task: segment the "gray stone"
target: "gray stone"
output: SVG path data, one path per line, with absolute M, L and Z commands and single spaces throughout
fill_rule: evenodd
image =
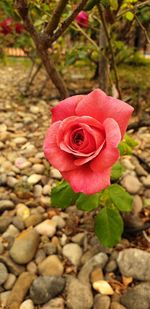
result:
M 134 194 L 138 193 L 138 192 L 141 188 L 142 184 L 139 182 L 138 178 L 132 175 L 125 175 L 121 182 L 123 186 L 129 193 Z
M 112 272 L 116 270 L 117 268 L 117 264 L 115 260 L 110 260 L 107 264 L 105 268 L 106 272 Z
M 24 231 L 15 239 L 15 241 L 11 249 L 10 250 L 10 255 L 16 263 L 21 264 L 25 264 L 32 260 L 32 259 L 34 256 L 38 247 L 39 242 L 40 238 L 37 232 L 33 229 L 29 229 Z
M 0 218 L 0 233 L 1 233 L 5 232 L 12 220 L 10 217 L 3 216 L 1 217 Z
M 149 281 L 150 279 L 150 253 L 144 251 L 139 249 L 133 248 L 128 248 L 130 249 L 125 249 L 119 253 L 117 260 L 117 261 L 121 274 L 127 277 L 133 277 L 133 278 L 138 280 Z
M 47 276 L 40 276 L 34 280 L 30 289 L 30 297 L 33 301 L 35 305 L 36 304 L 38 305 L 43 304 L 47 302 L 58 295 L 64 290 L 65 286 L 65 279 L 61 277 Z
M 57 252 L 57 248 L 56 245 L 55 245 L 52 243 L 47 243 L 43 246 L 44 252 L 45 250 L 46 255 L 52 255 L 56 253 Z
M 81 269 L 78 276 L 79 280 L 84 284 L 85 283 L 86 285 L 88 281 L 89 283 L 89 277 L 94 267 L 98 266 L 102 268 L 103 269 L 108 260 L 108 258 L 106 254 L 102 252 L 94 256 L 86 262 L 82 268 Z
M 35 226 L 40 223 L 41 223 L 43 218 L 41 214 L 34 214 L 30 215 L 28 218 L 27 217 L 24 221 L 26 227 Z
M 55 222 L 57 227 L 61 229 L 62 228 L 66 225 L 66 223 L 64 219 L 60 216 L 56 216 L 58 215 L 52 217 L 52 221 L 54 221 Z
M 6 239 L 10 237 L 13 238 L 14 238 L 19 234 L 19 230 L 12 224 L 10 224 L 6 231 L 2 234 L 2 237 Z
M 88 309 L 92 308 L 93 302 L 93 297 L 92 292 L 90 288 L 90 285 L 81 283 L 78 279 L 71 276 L 70 275 L 67 279 L 67 285 L 66 289 L 67 299 L 67 308 L 70 309 Z
M 66 244 L 63 248 L 63 255 L 69 259 L 69 260 L 73 265 L 78 266 L 80 263 L 81 258 L 82 254 L 82 250 L 80 246 L 78 244 L 72 243 L 68 243 L 70 244 Z
M 135 195 L 133 201 L 133 212 L 136 216 L 138 214 L 142 211 L 143 207 L 143 203 L 141 197 L 139 195 Z
M 149 309 L 150 307 L 150 282 L 146 282 L 148 283 L 142 283 L 132 288 L 128 288 L 124 295 L 122 296 L 121 297 L 121 304 L 122 304 L 128 309 Z
M 17 276 L 17 275 L 21 274 L 24 270 L 24 267 L 16 264 L 17 263 L 12 262 L 14 261 L 12 260 L 7 256 L 1 255 L 0 258 L 0 262 L 4 263 L 7 267 L 10 272 Z
M 62 263 L 59 258 L 55 255 L 52 255 L 48 257 L 41 262 L 38 266 L 39 273 L 42 275 L 49 276 L 61 276 L 63 273 L 64 268 Z
M 4 283 L 4 281 L 5 283 L 8 277 L 8 273 L 7 269 L 4 264 L 0 263 L 0 285 Z
M 25 228 L 24 222 L 23 221 L 21 217 L 17 216 L 15 216 L 12 221 L 13 225 L 18 229 L 21 231 Z
M 14 209 L 15 205 L 12 201 L 8 200 L 1 200 L 0 203 L 0 213 L 1 213 L 6 210 L 9 210 Z
M 38 249 L 36 253 L 35 260 L 36 264 L 40 264 L 46 257 L 45 251 L 41 248 L 42 249 Z
M 94 299 L 94 304 L 93 309 L 109 309 L 110 307 L 110 298 L 109 296 L 101 295 L 97 294 Z
M 145 187 L 150 188 L 150 175 L 146 176 L 148 177 L 142 177 L 142 181 Z

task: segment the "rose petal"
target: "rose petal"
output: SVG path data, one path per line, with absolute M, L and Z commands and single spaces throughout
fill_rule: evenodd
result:
M 62 172 L 62 176 L 68 181 L 75 192 L 81 192 L 85 194 L 93 194 L 98 192 L 110 185 L 110 175 L 111 169 L 108 169 L 101 173 L 97 172 L 93 172 L 88 165 L 84 165 L 74 170 L 66 172 Z
M 84 97 L 84 95 L 77 95 L 66 99 L 60 102 L 51 110 L 52 112 L 52 122 L 55 122 L 59 120 L 62 120 L 68 117 L 76 115 L 75 112 L 75 108 L 78 102 L 82 100 Z
M 121 135 L 119 127 L 116 121 L 110 118 L 109 118 L 104 121 L 105 132 L 106 134 L 106 145 L 97 157 L 93 159 L 91 163 L 90 164 L 91 169 L 96 172 L 101 172 L 108 168 L 110 168 L 118 159 L 120 155 L 119 150 L 116 148 L 121 139 Z
M 113 118 L 118 124 L 119 125 L 122 136 L 123 137 L 127 127 L 129 119 L 133 111 L 133 107 L 120 100 L 114 98 L 106 95 L 104 92 L 98 89 L 96 89 L 88 95 L 86 96 L 80 101 L 78 103 L 75 110 L 76 115 L 81 116 L 85 115 L 90 116 L 96 119 L 102 123 L 103 123 L 105 119 L 109 118 Z
M 44 152 L 45 156 L 50 163 L 56 168 L 61 171 L 66 171 L 74 169 L 75 167 L 73 160 L 74 159 L 72 155 L 65 152 L 61 150 L 58 146 L 56 141 L 56 137 L 61 121 L 59 121 L 54 123 L 53 123 L 49 129 L 48 130 L 45 137 L 44 144 Z

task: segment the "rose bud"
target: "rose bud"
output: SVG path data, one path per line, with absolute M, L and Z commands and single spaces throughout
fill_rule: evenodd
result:
M 133 107 L 122 101 L 106 95 L 103 91 L 96 89 L 87 95 L 77 95 L 66 99 L 60 102 L 57 106 L 52 109 L 52 123 L 47 132 L 44 143 L 44 152 L 47 159 L 55 168 L 59 170 L 66 181 L 68 181 L 75 192 L 81 192 L 87 194 L 93 194 L 100 191 L 110 185 L 110 176 L 112 167 L 118 159 L 120 155 L 118 148 L 118 146 L 125 133 L 129 119 L 133 111 Z
M 12 23 L 12 18 L 8 18 L 6 19 L 2 22 L 0 24 L 1 29 L 0 32 L 4 34 L 5 35 L 6 35 L 12 32 L 12 28 L 10 26 Z
M 87 28 L 88 26 L 89 18 L 88 14 L 84 11 L 80 11 L 80 12 L 76 17 L 76 19 L 75 19 L 78 25 L 84 28 Z
M 21 34 L 24 30 L 24 28 L 23 24 L 19 23 L 16 23 L 15 25 L 15 29 L 16 33 Z

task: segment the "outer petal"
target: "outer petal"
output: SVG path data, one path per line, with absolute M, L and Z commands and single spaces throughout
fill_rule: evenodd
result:
M 62 176 L 68 181 L 75 192 L 81 192 L 87 194 L 93 194 L 98 192 L 110 185 L 110 175 L 111 169 L 108 169 L 101 173 L 95 172 L 94 172 L 90 169 L 89 165 L 85 166 L 85 165 L 74 170 L 66 172 L 62 172 Z
M 79 102 L 75 109 L 76 115 L 80 116 L 85 115 L 93 117 L 102 123 L 103 123 L 105 119 L 109 118 L 113 118 L 118 124 L 119 125 L 122 136 L 122 138 L 126 130 L 129 119 L 134 109 L 128 104 L 122 101 L 106 95 L 104 92 L 98 89 L 96 89 L 93 91 L 88 95 L 84 97 L 84 99 Z
M 106 136 L 106 144 L 105 148 L 101 151 L 99 155 L 91 161 L 90 166 L 93 171 L 98 172 L 102 172 L 109 168 L 118 160 L 119 156 L 119 152 L 117 148 L 118 144 L 119 143 L 121 139 L 121 135 L 119 127 L 116 121 L 110 118 L 109 118 L 105 120 L 103 124 L 105 128 Z
M 56 135 L 58 131 L 61 121 L 58 121 L 51 125 L 51 127 L 49 128 L 45 137 L 44 144 L 44 152 L 45 156 L 50 163 L 56 168 L 61 171 L 67 171 L 76 168 L 73 162 L 73 156 L 61 150 L 58 146 L 56 140 Z
M 84 95 L 77 95 L 75 96 L 70 97 L 66 99 L 65 99 L 59 103 L 51 110 L 52 112 L 52 122 L 59 121 L 71 116 L 75 116 L 75 109 L 77 105 L 77 103 L 83 99 L 84 97 Z

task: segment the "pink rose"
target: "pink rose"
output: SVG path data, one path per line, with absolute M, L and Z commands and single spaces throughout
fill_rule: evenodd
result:
M 119 152 L 117 147 L 120 141 L 123 137 L 127 127 L 128 121 L 133 111 L 132 107 L 122 101 L 106 95 L 103 91 L 97 89 L 86 95 L 79 95 L 68 98 L 60 102 L 57 106 L 52 109 L 52 124 L 47 132 L 44 143 L 44 152 L 47 159 L 55 168 L 59 170 L 64 178 L 68 181 L 75 192 L 82 192 L 86 194 L 93 194 L 100 191 L 110 185 L 110 179 L 111 167 L 119 159 Z
M 88 26 L 88 19 L 89 17 L 87 13 L 83 11 L 80 11 L 80 12 L 77 16 L 75 20 L 76 20 L 77 24 L 84 28 L 87 28 Z
M 4 21 L 0 23 L 0 28 L 1 26 L 0 32 L 4 34 L 5 35 L 6 35 L 12 32 L 12 27 L 11 29 L 12 21 L 13 21 L 11 17 L 9 18 L 8 18 L 4 20 L 2 20 Z

